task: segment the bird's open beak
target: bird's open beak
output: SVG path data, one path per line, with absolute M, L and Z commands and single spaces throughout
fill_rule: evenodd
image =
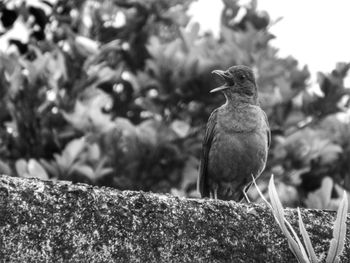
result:
M 213 93 L 224 90 L 230 87 L 226 85 L 221 85 L 223 86 L 220 86 L 211 90 L 210 89 L 210 93 Z
M 216 88 L 211 90 L 210 93 L 212 93 L 224 90 L 230 87 L 226 84 L 230 79 L 229 80 L 229 76 L 226 75 L 225 71 L 219 70 L 215 70 L 213 71 L 212 72 L 212 73 L 217 75 L 221 77 L 225 82 L 225 84 Z

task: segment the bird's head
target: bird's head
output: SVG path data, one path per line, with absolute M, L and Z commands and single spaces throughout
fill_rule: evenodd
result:
M 246 66 L 238 65 L 240 66 L 231 66 L 228 70 L 224 71 L 220 70 L 215 70 L 212 72 L 222 78 L 225 84 L 210 91 L 212 93 L 222 91 L 228 101 L 238 101 L 247 102 L 253 104 L 257 104 L 257 88 L 254 75 L 252 69 Z

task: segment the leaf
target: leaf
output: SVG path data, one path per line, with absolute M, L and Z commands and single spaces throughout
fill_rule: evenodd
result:
M 94 170 L 95 176 L 94 174 L 95 180 L 98 180 L 107 175 L 112 173 L 114 170 L 113 168 L 109 167 L 105 167 L 107 162 L 108 162 L 108 158 L 107 157 L 103 157 L 98 163 Z
M 77 100 L 74 107 L 74 111 L 71 113 L 70 113 L 63 111 L 62 112 L 63 117 L 74 127 L 79 130 L 84 130 L 88 128 L 89 126 L 89 122 L 88 117 L 87 108 L 82 102 L 78 101 Z
M 18 159 L 15 164 L 15 168 L 18 175 L 18 176 L 23 177 L 25 177 L 25 174 L 27 174 L 27 161 L 23 159 Z
M 84 132 L 95 130 L 103 132 L 109 130 L 115 126 L 111 119 L 111 115 L 103 112 L 103 108 L 112 103 L 111 98 L 108 94 L 102 91 L 96 89 L 92 89 L 91 93 L 87 95 L 87 91 L 85 94 L 86 100 L 82 101 L 77 100 L 75 104 L 74 111 L 69 113 L 62 111 L 64 118 L 75 127 L 75 128 Z
M 48 174 L 45 170 L 35 159 L 30 159 L 27 163 L 27 161 L 23 159 L 20 159 L 16 161 L 15 165 L 17 174 L 21 177 L 32 178 L 37 178 L 43 180 L 49 180 Z
M 88 159 L 91 160 L 98 160 L 101 156 L 101 151 L 99 145 L 96 143 L 92 143 L 94 144 L 89 145 L 87 150 L 88 154 Z
M 298 237 L 293 229 L 289 223 L 284 217 L 283 207 L 280 202 L 275 188 L 272 174 L 269 183 L 269 194 L 271 201 L 271 205 L 264 197 L 256 183 L 254 176 L 253 179 L 253 183 L 262 199 L 271 209 L 275 218 L 283 233 L 286 237 L 288 241 L 289 247 L 299 262 L 303 262 L 308 263 L 309 261 L 306 254 L 305 250 L 302 245 Z M 297 242 L 293 239 L 291 235 L 285 225 L 286 222 L 288 226 L 292 232 L 297 241 Z
M 44 56 L 41 50 L 37 47 L 32 45 L 31 49 L 35 54 L 36 58 L 34 61 L 24 60 L 26 59 L 21 60 L 21 62 L 28 71 L 28 81 L 33 84 L 34 84 L 38 77 L 44 73 L 46 68 L 47 62 L 47 57 Z
M 95 54 L 98 53 L 98 43 L 95 41 L 89 38 L 82 36 L 77 35 L 75 38 L 75 43 L 77 47 L 79 52 L 83 52 L 86 56 L 89 55 L 91 55 L 90 56 Z
M 64 155 L 54 154 L 54 158 L 60 175 L 65 175 L 69 169 L 73 162 L 73 160 L 69 157 L 70 156 L 66 154 Z
M 292 182 L 293 181 L 291 179 L 288 183 L 280 182 L 275 186 L 281 202 L 284 206 L 293 206 L 293 204 L 297 203 L 300 197 L 296 188 L 295 185 L 291 185 L 290 182 Z M 289 177 L 292 179 L 292 175 L 294 175 L 294 173 Z M 278 170 L 275 171 L 278 172 Z
M 51 163 L 43 159 L 40 159 L 40 162 L 41 164 L 48 173 L 54 178 L 56 178 L 56 179 L 60 177 L 60 171 L 57 167 L 57 162 L 56 164 L 53 160 Z
M 30 159 L 28 162 L 27 166 L 28 172 L 30 177 L 35 178 L 37 178 L 43 180 L 49 180 L 49 177 L 47 173 L 43 167 L 41 166 L 39 162 L 34 159 Z
M 106 82 L 111 82 L 116 81 L 119 77 L 121 73 L 120 71 L 111 69 L 110 67 L 103 67 L 97 72 L 98 82 L 95 84 Z
M 171 127 L 176 134 L 181 138 L 182 138 L 186 137 L 190 129 L 190 125 L 187 122 L 179 120 L 175 120 L 171 123 Z
M 308 208 L 321 209 L 328 209 L 331 199 L 331 194 L 333 187 L 333 179 L 327 176 L 328 177 L 324 177 L 321 183 L 321 187 L 317 190 L 308 194 L 306 200 L 305 198 L 305 203 Z
M 107 94 L 103 92 L 102 92 L 91 98 L 91 99 L 88 104 L 88 118 L 92 126 L 92 127 L 101 132 L 109 130 L 114 127 L 114 123 L 111 119 L 111 115 L 103 113 L 102 110 L 105 106 L 111 104 L 111 97 Z
M 198 173 L 199 161 L 196 157 L 192 156 L 190 156 L 186 162 L 182 172 L 182 178 L 181 182 L 180 187 L 181 190 L 185 190 L 189 185 L 195 183 L 197 179 Z
M 283 77 L 278 77 L 280 78 L 275 79 L 275 82 L 279 89 L 283 102 L 288 101 L 289 101 L 295 96 L 296 92 L 291 88 L 291 84 L 287 79 Z
M 70 163 L 72 163 L 76 160 L 78 156 L 82 151 L 86 145 L 86 141 L 85 137 L 81 137 L 81 138 L 70 141 L 66 146 L 62 153 L 62 156 L 66 156 L 65 155 L 69 157 Z
M 299 254 L 295 254 L 299 262 L 304 262 L 308 263 L 310 262 L 308 258 L 304 247 L 301 242 L 296 233 L 289 222 L 285 219 L 285 223 L 288 227 L 289 229 L 292 233 L 294 237 L 297 242 L 298 247 L 297 248 L 294 244 L 293 248 L 291 245 L 293 244 L 289 243 L 289 246 L 292 251 L 294 251 L 291 249 L 298 249 L 295 251 Z M 294 242 L 294 239 L 290 236 L 289 238 L 287 237 L 288 240 L 293 240 Z
M 51 87 L 57 89 L 58 87 L 58 82 L 61 78 L 65 80 L 69 79 L 68 78 L 68 75 L 66 65 L 65 58 L 62 52 L 58 49 L 57 49 L 50 53 L 45 53 L 46 63 L 45 68 L 48 75 L 48 80 L 51 85 Z
M 346 110 L 347 109 L 343 107 L 339 107 L 339 102 L 344 98 L 344 94 L 348 96 L 350 94 L 350 90 L 344 87 L 343 81 L 344 73 L 348 70 L 340 70 L 343 72 L 338 72 L 336 68 L 331 74 L 324 75 L 326 74 L 319 73 L 318 78 L 319 85 L 322 92 L 323 92 L 323 96 L 319 96 L 317 93 L 312 96 L 306 96 L 303 107 L 304 111 L 309 114 L 312 114 L 319 117 L 324 117 L 327 115 Z
M 22 88 L 22 84 L 24 76 L 23 76 L 22 72 L 22 68 L 21 66 L 17 64 L 14 68 L 13 72 L 8 74 L 10 75 L 9 76 L 10 88 L 8 92 L 10 97 L 13 98 L 18 94 L 18 91 Z M 1 56 L 0 58 L 2 58 Z
M 298 207 L 297 211 L 298 211 L 299 224 L 299 228 L 304 241 L 305 247 L 306 245 L 307 252 L 312 263 L 317 263 L 318 261 L 314 250 L 309 236 L 305 228 L 304 224 L 302 220 L 300 209 Z
M 5 162 L 1 160 L 0 161 L 0 173 L 2 174 L 11 175 L 12 173 L 12 171 L 9 165 Z
M 183 39 L 184 44 L 186 49 L 189 50 L 193 48 L 194 47 L 194 43 L 198 37 L 200 27 L 198 23 L 194 23 L 188 28 L 190 29 L 186 31 L 185 29 L 181 28 L 180 27 L 181 36 Z
M 252 176 L 252 181 L 258 193 L 263 201 L 269 206 L 272 211 L 273 211 L 273 207 L 271 205 L 266 199 L 262 193 L 260 189 L 256 183 L 256 181 L 253 175 Z
M 178 25 L 179 26 L 186 26 L 186 25 L 190 19 L 186 12 L 187 7 L 180 5 L 175 5 L 167 10 L 162 16 L 168 19 L 171 19 L 173 23 Z
M 330 164 L 336 162 L 343 150 L 341 146 L 333 143 L 329 143 L 323 147 L 320 151 L 321 164 Z
M 334 224 L 333 234 L 333 238 L 330 243 L 330 246 L 326 260 L 326 263 L 340 262 L 339 261 L 339 257 L 341 254 L 344 248 L 345 241 L 346 235 L 346 221 L 347 217 L 348 201 L 346 192 L 344 190 L 343 198 L 340 204 L 337 212 L 337 216 L 336 220 Z
M 84 164 L 80 164 L 76 163 L 78 164 L 74 164 L 71 169 L 71 173 L 73 171 L 80 173 L 85 176 L 89 178 L 91 181 L 95 181 L 96 179 L 95 174 L 93 170 L 90 166 Z
M 177 137 L 176 133 L 170 127 L 166 125 L 162 122 L 153 119 L 149 119 L 144 121 L 140 124 L 137 127 L 137 134 L 140 141 L 143 142 L 147 143 L 156 144 L 163 141 L 170 141 L 176 139 Z
M 299 239 L 295 232 L 288 222 L 285 220 L 284 215 L 284 211 L 281 203 L 277 194 L 277 192 L 274 185 L 273 175 L 272 175 L 270 180 L 268 189 L 272 207 L 275 218 L 279 224 L 282 231 L 288 240 L 289 246 L 291 250 L 298 260 L 300 262 L 309 262 L 306 252 Z M 292 232 L 294 236 L 295 240 L 293 238 L 289 232 L 285 224 L 285 221 Z
M 273 175 L 271 175 L 271 178 L 270 178 L 268 190 L 271 201 L 272 208 L 273 208 L 276 213 L 275 215 L 277 216 L 278 221 L 280 224 L 283 223 L 284 219 L 284 210 L 281 203 L 280 202 L 274 183 Z
M 160 52 L 161 48 L 160 38 L 155 36 L 151 36 L 148 42 L 150 43 L 146 46 L 148 51 L 152 57 L 158 57 Z M 151 59 L 150 61 L 152 61 Z

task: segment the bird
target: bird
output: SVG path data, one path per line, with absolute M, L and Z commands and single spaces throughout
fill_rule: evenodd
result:
M 259 105 L 258 96 L 258 90 L 253 71 L 250 67 L 243 65 L 237 65 L 229 68 L 225 71 L 221 70 L 215 70 L 211 73 L 217 74 L 225 84 L 210 91 L 211 93 L 222 92 L 226 98 L 226 102 L 212 112 L 208 120 L 205 134 L 202 146 L 201 159 L 197 186 L 202 198 L 206 198 L 226 200 L 232 200 L 238 202 L 243 201 L 250 186 L 253 178 L 258 178 L 265 168 L 266 163 L 271 140 L 271 134 L 268 121 L 266 114 Z

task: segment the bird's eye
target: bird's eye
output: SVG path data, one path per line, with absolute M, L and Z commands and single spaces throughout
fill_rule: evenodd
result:
M 239 75 L 238 77 L 240 81 L 244 81 L 246 79 L 245 75 Z

